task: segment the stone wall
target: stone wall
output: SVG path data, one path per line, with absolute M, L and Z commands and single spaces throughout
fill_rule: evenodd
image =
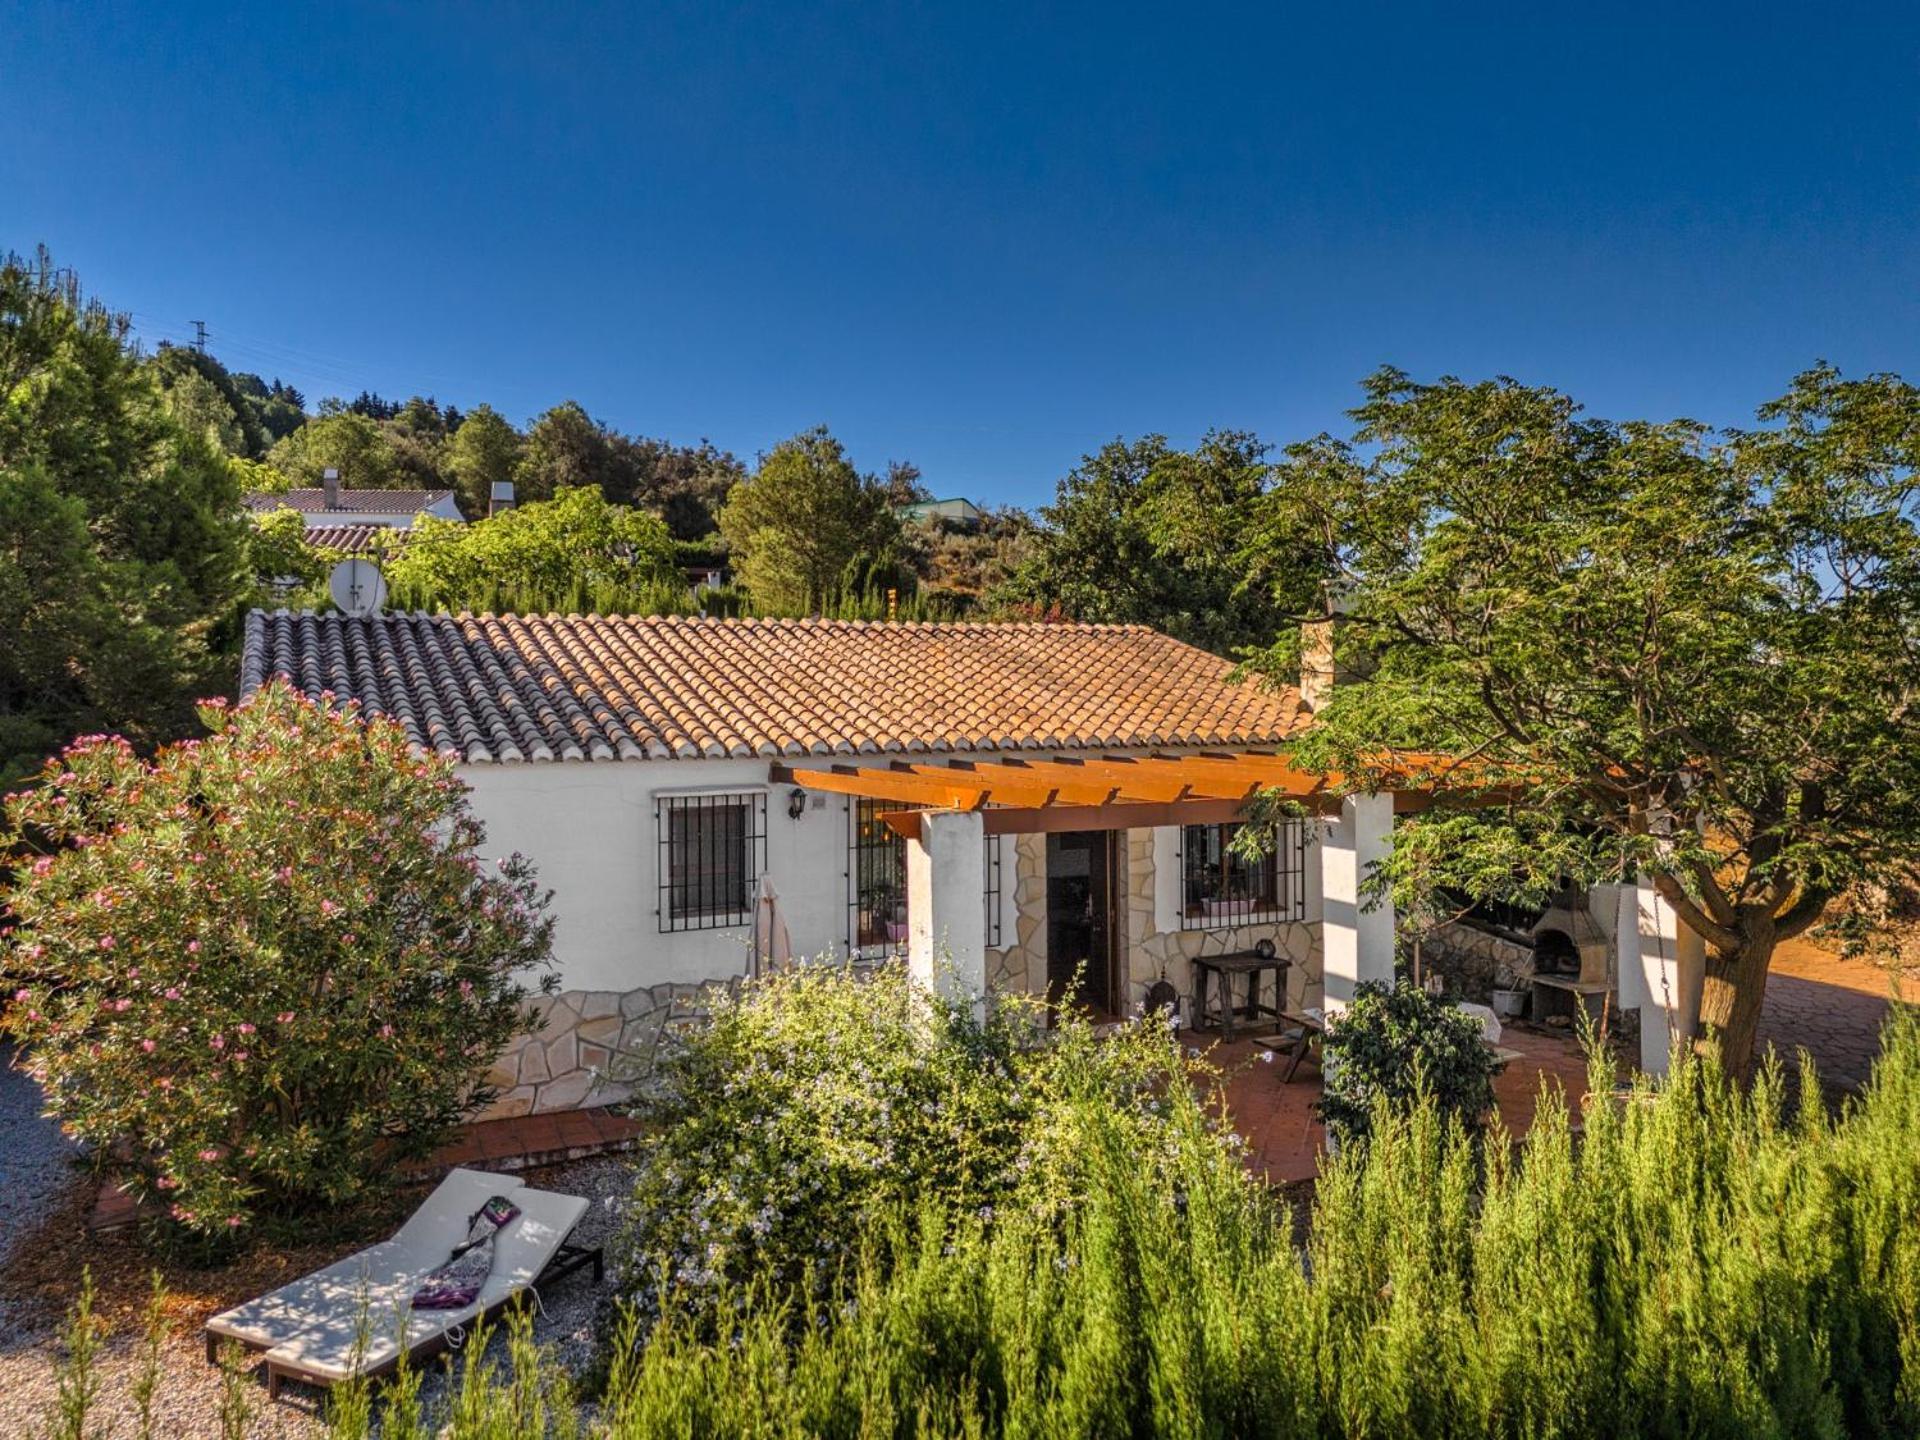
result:
M 480 1119 L 492 1119 L 611 1103 L 627 1098 L 630 1087 L 613 1078 L 650 1054 L 662 1027 L 677 1013 L 684 1016 L 696 1014 L 707 984 L 665 983 L 621 993 L 610 991 L 569 991 L 532 1001 L 529 1009 L 546 1017 L 546 1028 L 512 1041 L 492 1068 L 486 1082 L 501 1093 Z
M 988 949 L 986 959 L 989 993 L 1043 994 L 1046 989 L 1047 946 L 1046 905 L 1046 837 L 1043 833 L 1014 835 L 1013 891 L 1015 906 L 1012 936 L 1002 935 L 1008 942 L 1004 949 Z
M 1534 955 L 1532 949 L 1474 926 L 1451 922 L 1436 928 L 1421 938 L 1421 962 L 1424 971 L 1444 976 L 1449 995 L 1485 1003 L 1494 989 L 1524 987 L 1534 972 Z
M 1314 922 L 1267 923 L 1220 929 L 1158 930 L 1155 909 L 1155 858 L 1153 830 L 1139 829 L 1126 832 L 1123 877 L 1124 894 L 1120 903 L 1122 953 L 1126 958 L 1126 984 L 1128 1005 L 1142 1003 L 1147 988 L 1164 975 L 1185 996 L 1191 997 L 1191 959 L 1250 949 L 1261 939 L 1271 939 L 1279 953 L 1293 960 L 1287 978 L 1290 1005 L 1319 1004 L 1323 976 L 1321 926 Z

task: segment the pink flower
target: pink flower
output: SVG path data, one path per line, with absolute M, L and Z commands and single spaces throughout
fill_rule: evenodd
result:
M 290 882 L 293 873 L 291 866 L 283 866 L 276 873 L 277 878 L 283 882 Z
M 220 1153 L 217 1149 L 209 1148 L 199 1151 L 199 1159 L 205 1162 L 212 1162 L 217 1161 L 220 1157 Z
M 102 936 L 99 942 L 99 948 L 103 950 L 110 950 L 114 948 L 115 940 L 112 935 Z
M 156 1187 L 164 1191 L 177 1188 L 178 1182 L 171 1177 L 161 1176 L 156 1182 Z
M 132 999 L 122 997 L 114 1002 L 112 1007 L 115 1012 L 122 1013 L 131 1008 Z
M 162 1090 L 171 1090 L 172 1086 L 172 1082 L 171 1077 L 161 1076 L 156 1083 L 158 1088 Z
M 243 1219 L 238 1215 L 231 1215 L 227 1218 L 226 1222 L 229 1227 L 237 1227 L 241 1225 Z
M 241 1050 L 235 1052 L 231 1058 L 237 1062 L 244 1061 L 249 1058 L 249 1052 L 245 1050 Z
M 168 987 L 164 993 L 164 998 L 171 1001 L 180 999 L 181 991 L 176 987 Z
M 463 979 L 459 982 L 458 989 L 462 996 L 469 996 L 472 992 L 473 987 L 471 981 Z
M 156 1042 L 150 1038 L 146 1038 L 141 1040 L 140 1044 L 143 1051 L 147 1053 L 153 1053 L 156 1048 Z
M 294 1012 L 286 1011 L 277 1013 L 276 1022 L 283 1025 L 291 1023 L 295 1017 Z
M 15 993 L 13 998 L 16 1003 L 25 1003 L 30 997 L 30 991 L 25 988 L 20 988 Z
M 320 906 L 323 915 L 331 916 L 338 912 L 339 907 L 333 901 L 323 899 Z
M 137 966 L 128 968 L 127 975 L 127 979 L 137 979 L 141 972 L 140 967 Z
M 210 1046 L 216 1050 L 224 1048 L 226 1043 L 223 1035 L 216 1034 L 211 1037 L 209 1042 Z
M 35 861 L 32 867 L 32 873 L 36 876 L 43 876 L 49 873 L 53 867 L 53 861 L 51 857 L 41 857 Z
M 255 1033 L 255 1026 L 249 1022 L 241 1022 L 237 1028 L 242 1035 Z
M 389 1038 L 394 1034 L 392 1024 L 383 1024 L 379 1032 L 383 1038 Z
M 199 940 L 190 940 L 186 947 L 189 953 L 198 953 L 201 947 Z

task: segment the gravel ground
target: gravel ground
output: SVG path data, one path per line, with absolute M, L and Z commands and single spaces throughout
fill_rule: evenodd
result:
M 84 1189 L 84 1180 L 76 1167 L 78 1148 L 41 1115 L 41 1091 L 29 1077 L 13 1068 L 13 1047 L 0 1044 L 0 1270 L 4 1270 L 14 1250 L 48 1208 L 63 1205 Z M 6 1348 L 6 1333 L 0 1330 L 0 1349 Z
M 77 1290 L 81 1267 L 91 1267 L 99 1295 L 98 1310 L 111 1332 L 100 1366 L 99 1434 L 130 1437 L 134 1430 L 129 1397 L 150 1262 L 131 1239 L 91 1240 L 83 1232 L 92 1191 L 73 1163 L 74 1150 L 40 1114 L 37 1086 L 18 1072 L 0 1068 L 0 1436 L 37 1434 L 51 1417 L 59 1349 L 55 1330 Z M 366 1239 L 338 1239 L 293 1251 L 258 1251 L 218 1271 L 168 1270 L 172 1329 L 158 1401 L 156 1433 L 172 1437 L 217 1436 L 221 1388 L 219 1370 L 205 1363 L 200 1327 L 207 1316 L 358 1248 Z M 593 1322 L 600 1291 L 584 1271 L 561 1280 L 543 1299 L 533 1334 L 570 1366 L 582 1367 L 593 1352 Z M 581 1243 L 601 1244 L 614 1223 L 604 1200 L 623 1194 L 629 1183 L 626 1161 L 614 1155 L 529 1174 L 531 1184 L 595 1199 L 575 1236 Z M 317 1392 L 290 1384 L 277 1405 L 268 1405 L 263 1375 L 249 1376 L 246 1394 L 254 1415 L 245 1433 L 271 1440 L 322 1435 L 316 1413 Z M 445 1398 L 448 1380 L 437 1360 L 421 1390 L 431 1404 Z

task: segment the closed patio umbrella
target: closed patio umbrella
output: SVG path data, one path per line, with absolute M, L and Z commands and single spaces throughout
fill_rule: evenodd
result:
M 750 974 L 757 978 L 790 962 L 792 957 L 790 936 L 779 906 L 778 898 L 770 877 L 763 875 L 760 880 L 759 893 L 755 901 Z

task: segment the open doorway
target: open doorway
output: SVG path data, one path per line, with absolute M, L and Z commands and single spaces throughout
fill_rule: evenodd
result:
M 1112 831 L 1049 833 L 1046 838 L 1047 952 L 1048 1005 L 1055 1007 L 1067 1001 L 1103 1017 L 1116 1015 L 1113 955 L 1112 899 L 1114 894 Z

